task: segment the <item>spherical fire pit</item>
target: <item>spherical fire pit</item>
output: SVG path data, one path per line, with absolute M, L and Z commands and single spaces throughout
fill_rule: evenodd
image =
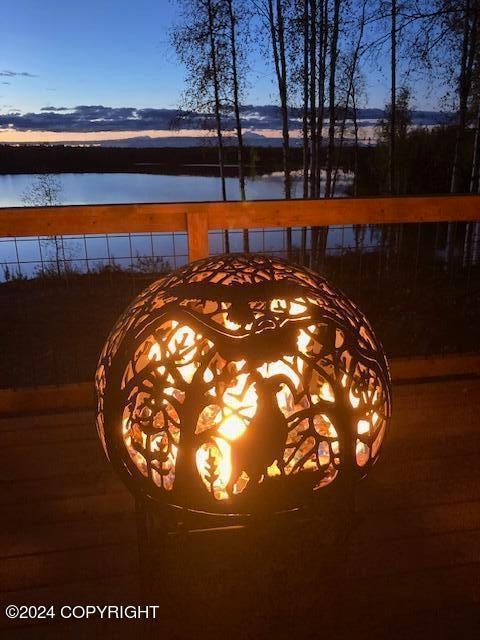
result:
M 195 262 L 158 280 L 137 297 L 115 325 L 102 352 L 96 375 L 98 432 L 108 458 L 136 496 L 154 501 L 164 508 L 177 507 L 210 514 L 244 514 L 285 511 L 308 504 L 328 485 L 364 476 L 377 459 L 391 415 L 391 387 L 388 366 L 383 350 L 367 319 L 348 298 L 324 278 L 304 268 L 257 254 L 214 257 Z

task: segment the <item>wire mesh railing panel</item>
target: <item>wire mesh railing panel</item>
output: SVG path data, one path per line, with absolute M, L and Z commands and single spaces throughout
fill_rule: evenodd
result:
M 126 269 L 134 271 L 150 271 L 155 272 L 177 268 L 186 263 L 188 259 L 188 243 L 186 233 L 124 233 L 122 234 L 107 234 L 25 237 L 0 238 L 0 282 L 23 278 L 43 277 L 48 274 L 57 275 L 68 273 L 82 274 L 107 269 Z
M 23 238 L 0 238 L 0 328 L 2 356 L 0 360 L 0 388 L 77 382 L 92 379 L 100 350 L 113 324 L 135 295 L 160 275 L 186 264 L 188 260 L 188 241 L 185 233 L 134 234 L 47 236 Z
M 161 275 L 188 262 L 188 241 L 186 233 L 120 233 L 26 238 L 0 238 L 0 328 L 2 356 L 0 360 L 0 387 L 5 388 L 87 381 L 92 379 L 100 350 L 114 322 L 137 294 Z M 408 356 L 480 350 L 480 223 L 451 223 L 312 227 L 251 229 L 248 233 L 248 250 L 291 260 L 322 273 L 354 300 L 370 319 L 390 356 Z M 210 254 L 243 251 L 246 246 L 244 230 L 229 231 L 217 230 L 209 233 Z
M 284 229 L 262 229 L 249 231 L 249 251 L 281 257 L 310 268 L 326 276 L 353 299 L 372 321 L 390 356 L 409 356 L 474 351 L 480 348 L 480 223 L 428 223 L 315 227 Z M 210 247 L 212 253 L 219 253 L 225 250 L 225 235 L 219 231 L 211 234 Z M 229 231 L 230 249 L 240 243 L 242 231 Z

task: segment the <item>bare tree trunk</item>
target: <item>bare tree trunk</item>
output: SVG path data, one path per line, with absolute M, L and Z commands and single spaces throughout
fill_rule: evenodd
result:
M 338 155 L 332 183 L 332 197 L 334 197 L 338 174 L 340 168 L 346 123 L 351 98 L 354 91 L 355 75 L 356 73 L 365 24 L 365 16 L 367 0 L 363 0 L 361 20 L 358 32 L 358 36 L 352 56 L 351 65 L 349 71 L 348 83 L 345 101 L 344 112 L 340 132 L 340 138 Z M 358 129 L 356 133 L 358 137 Z
M 473 154 L 472 161 L 472 168 L 470 184 L 470 192 L 475 193 L 479 191 L 479 181 L 480 159 L 480 101 L 479 103 L 477 113 L 477 119 L 475 133 Z
M 320 0 L 319 28 L 318 49 L 319 56 L 318 63 L 319 72 L 318 77 L 318 98 L 319 110 L 317 120 L 317 151 L 316 174 L 316 197 L 320 197 L 321 193 L 321 171 L 322 167 L 321 158 L 321 153 L 323 137 L 324 109 L 326 68 L 326 62 L 328 43 L 328 0 Z
M 281 0 L 277 0 L 278 24 L 280 60 L 282 70 L 283 84 L 282 98 L 281 102 L 282 106 L 282 134 L 284 142 L 284 164 L 285 186 L 285 199 L 291 199 L 291 184 L 289 140 L 288 105 L 287 104 L 288 100 L 287 87 L 287 75 L 284 34 L 283 20 Z M 291 227 L 287 227 L 286 231 L 287 249 L 288 258 L 291 259 L 292 255 L 292 231 Z
M 308 122 L 308 100 L 309 96 L 308 91 L 309 87 L 308 82 L 309 42 L 309 17 L 308 12 L 309 0 L 304 0 L 303 7 L 303 101 L 302 135 L 303 149 L 303 199 L 308 198 L 309 170 L 309 155 Z M 303 227 L 301 233 L 300 263 L 304 265 L 306 261 L 307 243 L 307 228 Z
M 274 9 L 274 0 L 268 0 L 268 14 L 276 77 L 279 91 L 282 126 L 284 185 L 284 192 L 286 200 L 291 198 L 291 183 L 289 151 L 288 97 L 287 86 L 287 70 L 285 50 L 283 9 L 282 6 L 282 0 L 276 0 L 276 9 Z M 289 258 L 292 253 L 292 234 L 290 226 L 286 231 L 287 233 L 287 251 Z
M 396 39 L 397 41 L 396 29 L 397 7 L 396 0 L 392 0 L 391 3 L 391 99 L 390 122 L 389 168 L 389 191 L 392 196 L 396 193 Z
M 236 21 L 233 6 L 232 0 L 227 0 L 227 4 L 229 19 L 231 54 L 233 94 L 234 112 L 236 125 L 237 141 L 238 173 L 241 200 L 244 201 L 246 198 L 244 169 L 243 136 L 240 115 L 239 88 L 237 65 L 237 59 L 236 40 L 235 25 Z M 243 229 L 243 248 L 244 252 L 249 252 L 249 234 L 248 229 Z
M 475 58 L 477 33 L 478 5 L 478 1 L 474 0 L 474 10 L 472 24 L 470 24 L 471 5 L 470 0 L 465 0 L 464 11 L 464 29 L 463 36 L 461 66 L 459 80 L 459 115 L 452 170 L 451 189 L 451 193 L 457 193 L 461 186 L 460 153 L 467 119 L 468 99 L 471 90 L 473 66 Z M 457 228 L 456 223 L 448 223 L 447 240 L 446 263 L 447 269 L 451 269 L 453 265 L 455 245 L 455 239 Z
M 302 121 L 303 161 L 303 198 L 308 198 L 309 168 L 310 161 L 309 154 L 308 123 L 308 114 L 309 86 L 308 79 L 309 75 L 308 71 L 309 59 L 309 11 L 308 13 L 309 0 L 304 0 L 303 21 L 303 117 Z
M 477 111 L 477 116 L 472 161 L 472 167 L 470 183 L 470 193 L 478 193 L 480 190 L 479 174 L 480 156 L 480 102 Z M 464 268 L 472 264 L 472 258 L 473 240 L 475 235 L 478 235 L 479 222 L 469 222 L 466 226 L 464 249 L 464 258 L 463 260 Z
M 284 28 L 284 24 L 282 4 L 281 0 L 277 0 L 278 39 L 279 45 L 279 52 L 282 82 L 281 87 L 282 128 L 282 132 L 284 143 L 284 160 L 285 182 L 285 195 L 286 199 L 291 199 L 291 181 L 289 161 L 289 136 L 288 113 L 287 78 L 287 70 L 285 50 Z
M 336 66 L 338 55 L 339 14 L 340 8 L 340 0 L 334 0 L 334 11 L 330 58 L 329 91 L 329 139 L 327 151 L 326 174 L 325 198 L 331 198 L 332 173 L 334 148 L 335 126 L 335 90 Z
M 208 19 L 209 31 L 210 52 L 212 67 L 212 73 L 214 93 L 214 106 L 219 158 L 219 164 L 222 192 L 222 197 L 223 201 L 227 201 L 226 192 L 226 185 L 224 171 L 224 153 L 221 120 L 221 115 L 219 91 L 219 85 L 217 61 L 217 56 L 215 38 L 215 30 L 212 0 L 207 0 Z M 228 254 L 230 250 L 228 229 L 224 231 L 225 245 L 225 250 Z
M 275 12 L 273 0 L 268 0 L 268 10 L 270 30 L 276 76 L 279 91 L 282 127 L 283 153 L 284 179 L 284 190 L 286 199 L 290 199 L 291 195 L 291 184 L 289 164 L 289 138 L 288 115 L 287 92 L 286 64 L 283 19 L 283 14 L 281 0 L 276 0 L 276 23 L 275 20 Z
M 457 131 L 452 168 L 451 184 L 450 193 L 455 193 L 459 190 L 460 184 L 460 172 L 459 168 L 460 152 L 466 121 L 468 97 L 470 91 L 471 77 L 471 67 L 469 71 L 469 51 L 470 49 L 473 66 L 473 53 L 471 48 L 470 11 L 470 0 L 465 0 L 462 51 L 459 79 L 459 106 Z
M 319 19 L 318 48 L 318 113 L 316 125 L 316 149 L 317 155 L 315 177 L 315 197 L 321 197 L 321 173 L 322 169 L 321 154 L 323 138 L 324 108 L 325 93 L 326 61 L 328 45 L 328 0 L 319 0 L 320 4 Z M 324 233 L 320 227 L 314 226 L 311 232 L 311 244 L 310 265 L 313 269 L 318 261 L 318 256 L 320 240 Z
M 310 197 L 315 199 L 316 193 L 316 182 L 315 178 L 316 174 L 317 153 L 316 116 L 316 50 L 317 4 L 316 0 L 310 0 L 310 137 L 311 143 L 310 166 Z
M 335 197 L 335 193 L 338 175 L 339 170 L 340 170 L 345 132 L 347 115 L 349 104 L 349 97 L 347 94 L 347 99 L 344 108 L 344 113 L 342 118 L 342 122 L 340 126 L 340 132 L 338 144 L 337 156 L 335 168 L 333 172 L 332 182 L 331 187 L 331 197 Z
M 353 115 L 352 113 L 354 128 L 354 165 L 353 188 L 353 196 L 357 198 L 358 192 L 358 157 L 359 145 L 358 132 L 359 128 L 358 124 L 357 111 L 356 99 L 355 84 L 352 90 L 352 107 Z

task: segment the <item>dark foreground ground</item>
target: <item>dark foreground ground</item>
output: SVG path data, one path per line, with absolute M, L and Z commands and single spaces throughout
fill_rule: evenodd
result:
M 7 604 L 63 604 L 137 604 L 140 598 L 133 502 L 105 461 L 94 431 L 91 412 L 6 419 L 0 420 L 0 500 L 2 508 L 0 531 L 0 636 L 13 640 L 53 638 L 247 638 L 252 639 L 297 638 L 474 639 L 480 636 L 480 380 L 473 379 L 395 387 L 394 394 L 394 421 L 382 458 L 359 488 L 356 521 L 344 543 L 325 542 L 324 530 L 305 525 L 267 532 L 191 536 L 183 545 L 168 544 L 165 564 L 156 567 L 156 586 L 148 604 L 160 604 L 159 618 L 149 628 L 145 622 L 43 620 L 38 622 L 7 620 L 2 612 Z

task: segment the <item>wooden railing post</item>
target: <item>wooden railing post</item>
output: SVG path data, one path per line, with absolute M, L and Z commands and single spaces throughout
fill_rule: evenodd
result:
M 208 229 L 208 216 L 206 212 L 201 212 L 191 211 L 187 213 L 187 230 L 188 238 L 189 260 L 192 261 L 207 257 L 209 254 Z

